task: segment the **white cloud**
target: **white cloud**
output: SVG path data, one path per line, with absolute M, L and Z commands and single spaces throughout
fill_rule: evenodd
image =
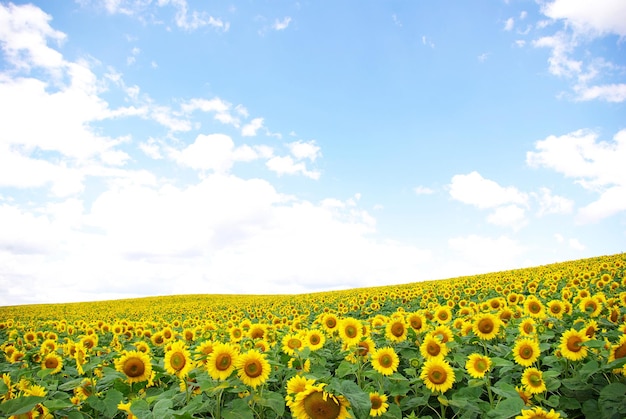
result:
M 305 142 L 301 140 L 293 142 L 289 143 L 288 142 L 287 146 L 294 157 L 299 160 L 307 159 L 313 162 L 321 155 L 320 151 L 320 147 L 316 145 L 315 141 L 313 140 Z
M 522 11 L 520 14 L 520 20 L 524 20 L 528 15 L 529 14 L 525 11 Z
M 458 263 L 461 268 L 465 270 L 465 274 L 491 271 L 504 270 L 519 267 L 519 257 L 525 253 L 527 249 L 516 241 L 505 236 L 494 238 L 475 235 L 468 235 L 470 236 L 456 237 L 448 240 L 448 245 L 451 250 L 458 252 L 461 259 Z
M 263 127 L 263 123 L 264 119 L 262 118 L 254 118 L 251 122 L 243 126 L 242 130 L 241 131 L 242 136 L 255 136 L 257 135 L 257 131 Z
M 576 100 L 582 101 L 586 101 L 598 99 L 617 103 L 626 101 L 626 83 L 620 83 L 618 84 L 612 84 L 589 86 L 582 84 L 574 87 L 575 92 L 577 93 Z
M 294 175 L 297 174 L 301 174 L 307 177 L 315 180 L 319 179 L 321 173 L 318 171 L 308 171 L 304 162 L 297 162 L 290 156 L 275 156 L 268 160 L 266 163 L 267 168 L 279 175 L 288 174 Z
M 286 29 L 289 25 L 291 21 L 291 17 L 286 17 L 282 20 L 278 20 L 277 18 L 272 26 L 273 29 L 279 31 Z
M 548 214 L 567 214 L 573 212 L 574 202 L 567 198 L 552 194 L 549 188 L 541 187 L 538 193 L 532 193 L 539 203 L 539 208 L 537 212 L 538 217 Z
M 433 194 L 435 191 L 433 189 L 423 186 L 422 187 L 421 185 L 414 188 L 414 192 L 418 195 L 424 195 Z
M 525 217 L 525 209 L 516 205 L 505 205 L 496 208 L 487 218 L 487 221 L 492 224 L 504 227 L 509 227 L 515 230 L 518 230 L 527 224 Z
M 514 27 L 515 21 L 514 23 L 514 18 L 511 17 L 510 19 L 509 17 L 505 23 L 504 30 L 507 31 L 511 31 Z
M 252 161 L 259 157 L 255 151 L 250 147 L 246 145 L 236 147 L 232 139 L 228 136 L 224 134 L 214 134 L 206 135 L 202 134 L 197 136 L 194 142 L 181 151 L 171 150 L 170 154 L 176 161 L 185 166 L 198 170 L 211 170 L 217 173 L 228 173 L 235 161 Z
M 586 246 L 585 246 L 578 241 L 577 239 L 573 238 L 569 240 L 568 243 L 570 247 L 576 250 L 581 250 L 579 251 L 585 250 Z
M 620 36 L 626 36 L 626 6 L 626 2 L 619 0 L 596 0 L 592 2 L 584 0 L 556 0 L 542 5 L 542 12 L 547 16 L 553 19 L 561 19 L 565 20 L 574 27 L 577 32 L 588 33 L 598 36 L 606 34 L 616 34 Z
M 529 196 L 514 187 L 503 187 L 491 180 L 483 178 L 478 172 L 474 171 L 466 175 L 454 175 L 449 186 L 449 193 L 452 198 L 461 202 L 475 206 L 482 209 L 491 208 L 507 204 L 519 204 L 526 205 Z
M 599 135 L 593 131 L 585 130 L 579 130 L 559 137 L 551 136 L 535 144 L 536 151 L 527 152 L 526 163 L 532 167 L 543 167 L 551 169 L 575 180 L 582 187 L 600 194 L 599 198 L 579 211 L 578 216 L 580 222 L 592 222 L 626 210 L 626 165 L 622 162 L 626 161 L 626 128 L 615 134 L 613 142 L 598 141 Z

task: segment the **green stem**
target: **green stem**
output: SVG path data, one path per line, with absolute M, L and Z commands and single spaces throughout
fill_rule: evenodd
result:
M 223 390 L 224 389 L 220 389 L 217 395 L 217 402 L 215 419 L 221 419 L 221 407 L 222 399 L 221 401 Z

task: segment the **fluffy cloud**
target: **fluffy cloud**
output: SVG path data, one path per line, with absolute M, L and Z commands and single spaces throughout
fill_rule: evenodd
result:
M 597 38 L 609 35 L 617 35 L 622 38 L 626 35 L 626 21 L 623 17 L 626 13 L 626 3 L 619 0 L 603 0 L 592 2 L 581 0 L 557 0 L 544 3 L 541 8 L 542 13 L 555 21 L 562 21 L 563 27 L 552 35 L 544 36 L 534 41 L 535 47 L 546 47 L 552 50 L 549 60 L 549 69 L 552 74 L 574 80 L 573 90 L 575 94 L 574 99 L 580 101 L 597 100 L 603 100 L 611 102 L 622 102 L 626 100 L 626 84 L 619 82 L 614 83 L 594 82 L 595 79 L 606 78 L 611 76 L 622 77 L 619 71 L 614 71 L 620 68 L 602 58 L 592 57 L 586 52 L 577 59 L 573 58 L 581 47 Z M 596 67 L 598 62 L 602 64 L 600 69 Z
M 507 204 L 520 204 L 525 205 L 528 200 L 528 195 L 520 191 L 514 187 L 503 187 L 494 181 L 482 177 L 478 172 L 474 171 L 466 175 L 455 175 L 452 179 L 449 188 L 450 196 L 454 199 L 467 204 L 473 205 L 481 209 L 492 208 Z
M 614 137 L 612 142 L 598 141 L 599 135 L 595 132 L 587 130 L 580 130 L 561 136 L 550 136 L 543 140 L 536 142 L 535 147 L 536 151 L 528 152 L 526 158 L 527 164 L 532 167 L 538 168 L 542 167 L 551 169 L 573 179 L 584 188 L 600 194 L 598 199 L 579 210 L 578 217 L 581 222 L 592 222 L 626 210 L 626 165 L 622 162 L 626 161 L 626 129 L 618 132 Z
M 257 131 L 263 127 L 264 118 L 254 118 L 251 122 L 243 126 L 242 130 L 241 131 L 242 136 L 246 137 L 247 136 L 255 136 L 257 135 Z
M 525 253 L 527 249 L 516 241 L 505 236 L 501 236 L 497 238 L 486 237 L 477 235 L 471 235 L 467 236 L 457 237 L 448 240 L 448 245 L 450 249 L 458 253 L 463 262 L 459 264 L 460 268 L 465 270 L 465 275 L 468 272 L 485 272 L 493 270 L 503 270 L 515 268 L 519 263 L 519 257 Z
M 555 195 L 553 195 L 549 188 L 541 187 L 538 193 L 533 193 L 533 195 L 539 203 L 539 208 L 536 215 L 541 216 L 549 214 L 567 214 L 573 212 L 574 202 L 566 197 Z
M 311 141 L 306 142 L 299 140 L 299 141 L 288 143 L 287 146 L 294 157 L 299 160 L 306 159 L 313 161 L 322 154 L 320 152 L 320 147 L 316 145 L 315 141 L 311 140 Z

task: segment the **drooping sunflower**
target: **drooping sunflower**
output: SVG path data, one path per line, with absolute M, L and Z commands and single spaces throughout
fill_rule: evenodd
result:
M 324 391 L 325 383 L 313 385 L 307 385 L 304 391 L 297 394 L 294 401 L 290 407 L 293 415 L 296 419 L 347 419 L 351 417 L 347 409 L 351 406 L 345 397 L 340 395 L 336 395 Z
M 166 371 L 171 374 L 175 374 L 177 377 L 182 378 L 186 377 L 193 367 L 193 362 L 189 350 L 188 350 L 184 341 L 177 341 L 171 344 L 164 357 L 164 366 Z
M 424 340 L 420 346 L 420 352 L 425 359 L 442 358 L 446 356 L 449 351 L 448 346 L 442 342 L 440 338 L 429 333 L 426 336 Z
M 611 346 L 608 361 L 609 363 L 622 358 L 626 357 L 626 334 L 623 334 L 617 343 Z M 626 374 L 626 367 L 618 369 L 612 371 L 619 374 L 620 370 L 623 374 Z
M 542 372 L 536 368 L 531 367 L 525 369 L 522 375 L 521 381 L 525 388 L 529 393 L 536 394 L 546 391 L 546 386 L 543 377 Z
M 554 411 L 554 409 L 550 409 L 550 411 L 546 411 L 540 407 L 531 408 L 522 410 L 522 414 L 515 417 L 515 419 L 559 419 L 561 418 L 560 414 Z
M 208 357 L 206 365 L 208 373 L 213 379 L 220 380 L 226 380 L 232 373 L 235 369 L 235 365 L 238 355 L 237 348 L 228 343 L 217 343 L 213 346 L 213 350 Z
M 63 366 L 63 362 L 61 357 L 54 352 L 51 352 L 44 356 L 44 358 L 41 363 L 42 369 L 51 369 L 50 374 L 56 374 L 61 370 Z
M 237 374 L 243 383 L 251 387 L 255 388 L 264 383 L 268 380 L 272 368 L 266 358 L 266 355 L 259 352 L 258 350 L 252 349 L 242 354 L 238 357 L 236 362 Z
M 341 320 L 338 327 L 338 332 L 340 337 L 346 345 L 357 345 L 363 335 L 363 327 L 360 321 L 354 318 L 350 317 L 346 317 Z
M 559 348 L 563 357 L 573 361 L 577 361 L 586 358 L 588 351 L 584 343 L 591 339 L 586 335 L 584 331 L 578 331 L 574 329 L 570 329 L 564 333 L 561 337 Z
M 81 381 L 80 385 L 73 390 L 76 397 L 80 400 L 86 400 L 89 396 L 96 395 L 96 383 L 95 379 L 91 378 L 86 378 Z
M 540 354 L 540 350 L 539 343 L 533 338 L 519 338 L 516 342 L 513 348 L 513 354 L 515 362 L 520 365 L 525 367 L 529 367 L 539 358 Z
M 374 350 L 371 354 L 371 363 L 373 368 L 378 372 L 383 375 L 387 376 L 393 374 L 397 370 L 399 363 L 399 358 L 393 348 L 389 347 L 384 347 Z
M 385 335 L 387 339 L 392 342 L 401 342 L 406 340 L 407 334 L 407 327 L 405 322 L 403 318 L 393 318 L 386 324 L 385 331 Z
M 381 394 L 377 392 L 370 392 L 369 396 L 371 404 L 370 415 L 371 417 L 375 417 L 383 415 L 387 410 L 389 406 L 387 402 L 388 397 L 384 394 Z
M 498 317 L 490 313 L 482 313 L 475 316 L 473 326 L 473 330 L 476 335 L 481 339 L 486 340 L 493 340 L 500 331 L 501 321 Z
M 151 358 L 146 354 L 139 351 L 124 351 L 120 357 L 115 360 L 115 365 L 116 369 L 127 377 L 127 382 L 130 384 L 150 380 L 152 372 Z
M 315 329 L 311 329 L 306 332 L 305 341 L 306 346 L 312 350 L 310 351 L 315 351 L 320 349 L 324 346 L 326 339 L 324 333 L 319 330 Z
M 429 389 L 433 392 L 439 392 L 444 393 L 453 386 L 455 379 L 454 371 L 450 365 L 446 360 L 439 358 L 434 358 L 428 360 L 424 363 L 420 377 L 428 389 Z
M 487 356 L 476 353 L 471 353 L 468 357 L 465 367 L 469 375 L 474 378 L 482 378 L 485 376 L 486 372 L 490 370 L 492 363 L 491 359 Z

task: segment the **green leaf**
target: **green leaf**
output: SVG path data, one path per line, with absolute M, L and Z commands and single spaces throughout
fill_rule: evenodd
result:
M 600 340 L 590 340 L 588 341 L 583 343 L 584 346 L 591 348 L 595 348 L 599 349 L 604 348 L 605 344 L 605 342 Z
M 103 412 L 106 416 L 111 417 L 115 415 L 118 410 L 118 404 L 123 400 L 123 394 L 117 390 L 111 389 L 107 391 L 105 399 L 103 401 Z
M 491 358 L 494 367 L 509 367 L 514 365 L 515 364 L 511 361 L 502 358 L 496 357 Z
M 24 397 L 19 397 L 14 399 L 10 399 L 5 401 L 0 404 L 0 411 L 8 416 L 13 415 L 18 415 L 26 413 L 31 411 L 38 404 L 45 400 L 45 397 L 35 396 L 28 396 Z
M 566 410 L 576 410 L 581 409 L 581 405 L 579 401 L 577 399 L 569 397 L 561 397 L 559 400 L 559 409 Z
M 131 413 L 138 417 L 140 419 L 153 419 L 153 416 L 148 404 L 145 400 L 141 399 L 135 399 L 131 404 L 130 409 Z
M 585 380 L 599 370 L 599 364 L 596 360 L 592 359 L 591 360 L 587 362 L 580 368 L 579 373 L 581 377 L 584 381 Z
M 52 400 L 47 400 L 44 402 L 42 404 L 51 411 L 59 410 L 72 407 L 75 405 L 70 401 L 68 400 L 54 399 L 50 399 Z
M 157 401 L 153 408 L 153 414 L 155 418 L 163 418 L 171 416 L 172 411 L 171 409 L 173 404 L 171 399 L 162 399 Z
M 248 404 L 246 400 L 240 399 L 234 399 L 230 405 L 230 409 L 224 409 L 224 412 L 222 414 L 223 419 L 254 419 L 253 413 Z
M 617 383 L 612 383 L 606 386 L 601 390 L 598 401 L 598 406 L 603 418 L 604 417 L 610 418 L 613 417 L 624 417 L 626 414 L 626 384 L 615 382 Z
M 351 374 L 356 375 L 357 370 L 358 366 L 355 364 L 351 363 L 347 361 L 342 361 L 339 365 L 335 372 L 335 375 L 340 378 L 344 377 Z
M 367 417 L 371 408 L 371 402 L 368 393 L 362 390 L 355 382 L 348 380 L 342 380 L 339 384 L 338 389 L 340 393 L 336 395 L 342 395 L 349 401 L 352 408 L 358 417 Z
M 73 410 L 69 412 L 67 416 L 67 419 L 84 419 L 85 417 L 81 412 L 76 410 Z
M 517 399 L 521 400 L 519 394 L 515 388 L 512 384 L 504 383 L 496 383 L 496 385 L 492 386 L 492 392 L 506 399 Z
M 521 412 L 525 405 L 521 398 L 518 396 L 515 398 L 510 398 L 502 401 L 498 404 L 494 410 L 488 412 L 487 416 L 492 418 L 503 419 L 507 419 L 516 416 L 520 415 Z
M 285 410 L 285 400 L 281 394 L 276 392 L 270 392 L 264 392 L 263 397 L 256 401 L 258 404 L 263 406 L 268 407 L 276 413 L 279 417 L 282 416 Z

